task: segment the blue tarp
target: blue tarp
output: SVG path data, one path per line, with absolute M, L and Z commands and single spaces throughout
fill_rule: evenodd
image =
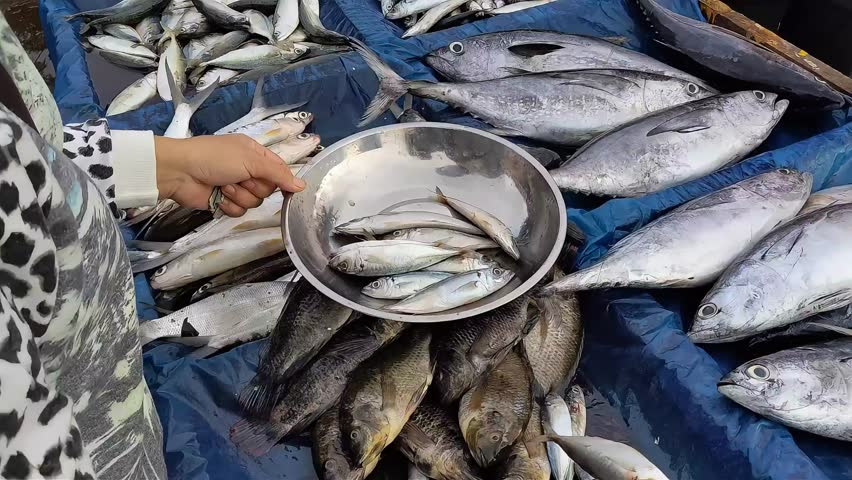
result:
M 723 346 L 705 349 L 691 344 L 682 333 L 702 292 L 689 290 L 648 291 L 614 290 L 584 295 L 587 337 L 581 371 L 621 412 L 631 428 L 631 439 L 673 479 L 717 479 L 816 480 L 852 478 L 852 452 L 847 445 L 795 432 L 760 418 L 720 397 L 715 390 L 716 379 L 743 360 L 742 353 Z M 236 451 L 226 436 L 229 426 L 237 419 L 235 395 L 253 373 L 264 341 L 247 344 L 205 361 L 186 358 L 187 347 L 161 342 L 144 352 L 145 373 L 166 433 L 165 452 L 170 478 L 213 479 L 314 478 L 307 449 L 296 444 L 278 446 L 268 455 L 256 460 Z M 591 264 L 618 239 L 676 205 L 769 168 L 787 166 L 812 171 L 817 188 L 852 182 L 852 129 L 843 113 L 788 117 L 761 149 L 763 154 L 724 171 L 680 187 L 639 199 L 617 200 L 602 203 L 571 197 L 569 215 L 586 233 L 589 240 L 578 256 L 579 267 Z M 399 72 L 409 79 L 435 79 L 430 70 L 418 60 L 425 53 L 459 39 L 482 33 L 522 28 L 551 30 L 605 37 L 622 37 L 626 45 L 689 69 L 673 53 L 655 45 L 632 0 L 561 0 L 532 10 L 497 17 L 406 40 L 400 39 L 401 27 L 380 17 L 378 0 L 322 0 L 321 11 L 325 26 L 365 41 Z M 315 114 L 313 129 L 326 145 L 354 132 L 357 120 L 376 87 L 376 79 L 356 55 L 349 55 L 320 64 L 272 77 L 263 90 L 272 104 L 308 100 L 307 109 Z M 76 121 L 103 115 L 76 32 L 62 17 L 79 9 L 72 0 L 42 0 L 41 11 L 48 46 L 57 71 L 55 95 L 65 122 Z M 191 127 L 199 133 L 213 130 L 246 113 L 255 83 L 222 87 L 198 112 Z M 157 104 L 111 119 L 111 127 L 164 130 L 173 114 L 171 105 Z M 470 123 L 475 121 L 430 102 L 423 109 L 428 118 Z M 701 19 L 696 0 L 660 0 L 677 12 Z M 136 278 L 140 302 L 150 303 L 150 289 L 142 276 Z M 112 4 L 116 0 L 79 0 L 80 7 L 91 8 Z M 386 115 L 378 124 L 390 122 Z

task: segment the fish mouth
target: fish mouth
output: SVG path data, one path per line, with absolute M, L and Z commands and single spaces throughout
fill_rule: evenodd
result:
M 715 334 L 713 329 L 708 328 L 706 329 L 693 329 L 686 333 L 686 336 L 694 343 L 717 343 L 717 338 Z
M 786 99 L 777 99 L 774 105 L 774 111 L 775 115 L 779 118 L 785 113 L 790 104 L 790 101 Z
M 433 69 L 443 74 L 446 71 L 450 71 L 452 66 L 451 63 L 442 57 L 438 55 L 433 53 L 429 53 L 424 57 L 424 61 Z

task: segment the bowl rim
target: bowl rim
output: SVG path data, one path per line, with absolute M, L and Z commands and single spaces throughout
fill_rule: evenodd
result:
M 342 296 L 327 286 L 306 267 L 293 243 L 289 241 L 290 235 L 289 210 L 293 194 L 286 194 L 282 210 L 281 226 L 287 252 L 298 272 L 322 293 L 331 299 L 358 312 L 378 318 L 414 323 L 436 323 L 460 320 L 491 311 L 516 299 L 527 292 L 545 277 L 554 265 L 564 245 L 567 228 L 567 216 L 565 203 L 561 193 L 548 171 L 526 151 L 508 140 L 482 130 L 462 125 L 437 122 L 413 122 L 382 126 L 358 132 L 342 139 L 318 153 L 310 163 L 297 173 L 300 178 L 320 164 L 332 153 L 362 138 L 391 131 L 415 128 L 436 128 L 469 132 L 502 144 L 515 152 L 528 162 L 544 179 L 556 201 L 557 207 L 563 214 L 559 216 L 559 223 L 556 242 L 540 267 L 524 282 L 511 292 L 487 304 L 460 312 L 448 313 L 422 314 L 418 315 L 389 312 L 368 307 Z

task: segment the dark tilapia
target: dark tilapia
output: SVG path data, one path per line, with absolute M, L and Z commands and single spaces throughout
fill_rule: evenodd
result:
M 541 398 L 549 392 L 561 392 L 574 375 L 579 362 L 582 350 L 584 335 L 583 327 L 578 300 L 575 294 L 566 294 L 536 299 L 539 310 L 539 320 L 532 328 L 521 344 L 530 363 L 533 374 L 533 383 L 537 397 Z
M 272 281 L 293 270 L 293 263 L 285 251 L 278 254 L 256 260 L 216 276 L 205 283 L 192 295 L 192 302 L 197 301 L 236 285 L 260 282 Z
M 522 441 L 517 442 L 502 467 L 498 478 L 502 480 L 549 480 L 551 473 L 550 465 L 545 444 L 538 441 L 542 434 L 541 407 L 538 401 L 533 401 L 530 418 L 523 435 Z
M 462 396 L 459 405 L 459 422 L 463 436 L 474 458 L 481 467 L 487 468 L 500 458 L 522 435 L 530 418 L 532 406 L 531 383 L 530 373 L 527 362 L 517 353 L 513 351 L 493 370 L 482 379 L 480 383 Z
M 267 417 L 282 393 L 283 383 L 309 362 L 343 325 L 347 323 L 353 314 L 352 310 L 326 297 L 310 284 L 306 279 L 302 278 L 297 283 L 291 294 L 271 335 L 269 343 L 258 365 L 258 371 L 256 375 L 240 394 L 239 403 L 247 413 L 259 417 Z
M 430 351 L 431 334 L 428 328 L 419 328 L 408 333 L 359 368 L 354 374 L 341 400 L 341 428 L 344 434 L 344 442 L 356 465 L 364 466 L 376 465 L 383 450 L 393 442 L 423 398 L 432 380 L 434 364 Z
M 807 103 L 833 109 L 841 107 L 845 102 L 844 97 L 821 79 L 778 54 L 746 38 L 727 29 L 680 15 L 667 9 L 654 0 L 637 0 L 662 41 L 706 67 L 729 77 L 763 86 L 772 91 L 794 97 Z
M 252 455 L 257 456 L 264 454 L 282 438 L 299 434 L 336 403 L 340 397 L 353 371 L 383 346 L 392 340 L 410 324 L 373 318 L 350 325 L 337 334 L 310 363 L 289 382 L 287 390 L 280 398 L 268 419 L 244 419 L 232 426 L 230 435 L 232 440 L 238 447 Z
M 648 72 L 683 79 L 705 87 L 703 81 L 644 54 L 614 44 L 598 38 L 544 31 L 517 30 L 515 31 L 488 33 L 456 41 L 429 54 L 425 59 L 427 64 L 451 81 L 465 82 L 489 80 L 513 76 L 519 70 L 536 73 L 560 71 L 596 69 L 622 69 Z
M 381 81 L 377 95 L 365 111 L 361 125 L 369 123 L 377 118 L 397 99 L 407 93 L 447 103 L 479 118 L 495 127 L 494 132 L 504 135 L 517 136 L 570 146 L 582 144 L 599 134 L 653 112 L 709 96 L 715 93 L 691 82 L 658 74 L 628 70 L 595 70 L 530 74 L 494 80 L 464 83 L 434 83 L 404 80 L 367 48 L 356 44 L 356 48 Z
M 466 321 L 452 324 L 445 336 L 437 345 L 438 366 L 434 383 L 442 401 L 446 404 L 452 403 L 478 382 L 481 377 L 498 365 L 531 328 L 537 317 L 529 318 L 528 309 L 532 304 L 528 296 L 523 296 L 492 311 L 472 318 Z
M 477 480 L 481 478 L 477 468 L 466 448 L 455 418 L 440 405 L 427 400 L 420 405 L 403 429 L 397 441 L 397 446 L 406 458 L 428 477 L 437 480 Z
M 312 429 L 311 442 L 312 457 L 316 473 L 321 480 L 362 480 L 365 476 L 370 474 L 375 464 L 366 469 L 353 465 L 344 449 L 341 429 L 339 419 L 339 406 L 333 406 L 319 418 Z
M 775 329 L 749 339 L 749 347 L 780 346 L 787 348 L 798 346 L 817 341 L 828 340 L 842 335 L 824 326 L 834 326 L 844 328 L 852 328 L 852 307 L 846 307 L 818 315 L 792 324 L 788 326 Z

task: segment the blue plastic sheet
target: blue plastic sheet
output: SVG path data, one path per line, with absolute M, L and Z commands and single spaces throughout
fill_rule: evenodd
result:
M 673 479 L 718 479 L 817 480 L 852 478 L 852 450 L 845 444 L 798 433 L 762 419 L 720 397 L 715 390 L 716 379 L 743 360 L 742 353 L 723 346 L 705 350 L 690 343 L 682 333 L 702 292 L 678 290 L 649 292 L 615 290 L 583 296 L 588 338 L 581 371 L 618 408 L 630 425 L 632 440 Z M 268 455 L 256 460 L 237 451 L 227 437 L 228 428 L 238 418 L 235 395 L 254 373 L 257 357 L 265 341 L 245 345 L 207 360 L 186 358 L 187 346 L 159 342 L 144 352 L 145 374 L 164 428 L 166 460 L 170 478 L 197 479 L 315 478 L 307 450 L 296 443 L 278 446 Z M 767 169 L 782 166 L 806 169 L 815 174 L 815 189 L 852 182 L 852 126 L 839 127 L 849 121 L 844 111 L 787 118 L 760 150 L 769 152 L 704 179 L 644 198 L 610 201 L 594 209 L 580 210 L 575 207 L 599 205 L 584 198 L 569 197 L 569 217 L 585 231 L 589 240 L 578 257 L 580 267 L 593 263 L 618 239 L 676 205 Z M 403 29 L 381 17 L 378 0 L 322 0 L 320 9 L 326 27 L 360 38 L 377 51 L 396 71 L 410 79 L 436 79 L 420 59 L 425 53 L 471 35 L 522 28 L 551 30 L 604 37 L 621 37 L 626 45 L 686 69 L 695 68 L 654 43 L 632 0 L 561 0 L 535 9 L 492 18 L 407 40 L 399 39 Z M 327 145 L 356 131 L 354 126 L 377 86 L 375 77 L 357 56 L 351 54 L 270 78 L 263 91 L 272 104 L 309 100 L 305 109 L 315 114 L 312 130 L 320 134 Z M 65 122 L 79 121 L 103 115 L 76 32 L 62 17 L 79 9 L 72 0 L 41 0 L 41 12 L 47 43 L 57 71 L 55 95 Z M 197 133 L 210 132 L 246 113 L 255 87 L 254 82 L 220 88 L 195 116 L 192 127 Z M 111 119 L 111 127 L 164 131 L 174 113 L 170 104 L 159 103 Z M 431 102 L 423 109 L 428 118 L 475 124 L 475 120 Z M 143 275 L 136 278 L 140 314 L 147 319 L 156 314 L 150 309 L 151 291 Z M 677 12 L 701 19 L 696 0 L 659 0 Z M 78 0 L 83 8 L 111 5 L 115 0 Z M 377 124 L 392 122 L 386 114 Z

